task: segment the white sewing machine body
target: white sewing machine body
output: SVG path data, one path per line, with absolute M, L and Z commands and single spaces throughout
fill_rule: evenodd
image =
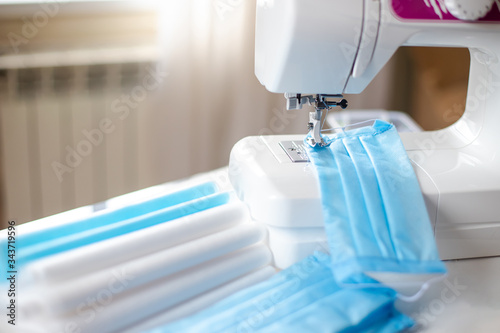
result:
M 271 0 L 258 2 L 256 38 L 256 76 L 271 92 L 336 94 L 359 93 L 367 86 L 400 46 L 466 47 L 471 51 L 469 85 L 466 109 L 462 118 L 450 127 L 436 131 L 400 134 L 407 152 L 412 161 L 424 195 L 442 259 L 451 259 L 496 256 L 500 255 L 500 133 L 498 126 L 500 119 L 500 4 L 497 13 L 492 0 L 488 8 L 487 1 L 445 1 L 449 11 L 461 17 L 457 4 L 461 2 L 468 6 L 479 6 L 477 12 L 468 7 L 468 21 L 458 20 L 437 3 L 434 18 L 419 14 L 419 6 L 428 7 L 424 1 L 383 0 Z M 289 136 L 249 137 L 239 142 L 232 151 L 230 165 L 230 177 L 238 196 L 247 203 L 254 219 L 268 226 L 270 244 L 278 267 L 285 267 L 315 250 L 325 240 L 319 192 L 313 169 L 306 163 L 293 163 L 278 142 L 291 140 L 302 141 L 306 135 Z M 471 20 L 488 13 L 480 22 Z

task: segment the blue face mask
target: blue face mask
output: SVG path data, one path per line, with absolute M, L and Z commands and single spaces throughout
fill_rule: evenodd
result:
M 395 127 L 383 121 L 375 121 L 372 126 L 339 133 L 326 139 L 327 147 L 311 147 L 306 144 L 310 158 L 317 172 L 321 194 L 325 227 L 332 259 L 332 270 L 337 282 L 346 283 L 365 273 L 444 274 L 446 270 L 438 255 L 431 226 L 418 182 Z
M 381 286 L 377 288 L 341 288 L 336 282 L 331 273 L 331 261 L 329 256 L 322 253 L 316 253 L 262 283 L 239 292 L 218 303 L 214 306 L 193 316 L 151 331 L 150 333 L 185 332 L 270 332 L 397 332 L 412 326 L 412 320 L 394 309 L 395 291 Z M 378 283 L 364 276 L 364 282 Z

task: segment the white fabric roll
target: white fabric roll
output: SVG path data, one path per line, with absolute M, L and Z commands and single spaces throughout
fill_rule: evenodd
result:
M 78 307 L 78 311 L 74 314 L 62 317 L 53 317 L 44 321 L 46 332 L 62 332 L 69 327 L 75 331 L 82 333 L 105 333 L 119 331 L 151 316 L 224 284 L 264 266 L 269 265 L 272 259 L 271 251 L 263 244 L 258 244 L 229 254 L 221 258 L 216 259 L 147 285 L 140 289 L 133 292 L 111 298 L 107 304 L 86 304 L 82 307 Z
M 249 219 L 247 209 L 241 202 L 234 202 L 151 227 L 65 252 L 36 261 L 24 269 L 20 283 L 27 285 L 49 281 L 54 282 L 72 278 L 132 260 L 185 242 L 190 241 L 233 226 Z
M 265 235 L 265 228 L 252 223 L 248 223 L 201 238 L 112 267 L 62 283 L 36 284 L 32 285 L 30 296 L 24 297 L 23 304 L 28 308 L 39 309 L 38 314 L 62 314 L 75 308 L 80 304 L 85 303 L 89 297 L 96 296 L 103 290 L 118 290 L 120 294 L 157 280 L 222 256 L 261 241 Z M 120 281 L 120 276 L 126 277 L 126 282 Z
M 276 269 L 270 266 L 267 266 L 263 268 L 216 288 L 176 306 L 173 308 L 147 319 L 133 327 L 122 331 L 122 333 L 138 333 L 158 327 L 179 319 L 186 317 L 204 309 L 229 296 L 234 293 L 266 280 L 276 273 Z

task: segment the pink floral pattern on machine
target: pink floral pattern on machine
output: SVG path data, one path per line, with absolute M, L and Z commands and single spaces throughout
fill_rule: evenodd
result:
M 445 5 L 445 0 L 391 0 L 391 6 L 394 13 L 399 19 L 414 20 L 433 20 L 456 21 L 460 20 L 451 14 Z M 481 22 L 496 22 L 500 21 L 500 0 L 495 0 L 495 4 L 486 16 L 478 20 Z

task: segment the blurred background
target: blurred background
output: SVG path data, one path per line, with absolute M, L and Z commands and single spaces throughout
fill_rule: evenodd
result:
M 286 111 L 284 96 L 267 92 L 254 76 L 254 50 L 255 0 L 73 1 L 0 1 L 0 229 L 10 218 L 22 223 L 157 184 L 178 179 L 227 165 L 231 148 L 240 139 L 248 135 L 306 133 L 307 110 Z M 426 130 L 442 128 L 455 122 L 464 111 L 469 57 L 467 49 L 401 48 L 385 68 L 362 95 L 347 96 L 351 109 L 387 109 L 407 112 Z

